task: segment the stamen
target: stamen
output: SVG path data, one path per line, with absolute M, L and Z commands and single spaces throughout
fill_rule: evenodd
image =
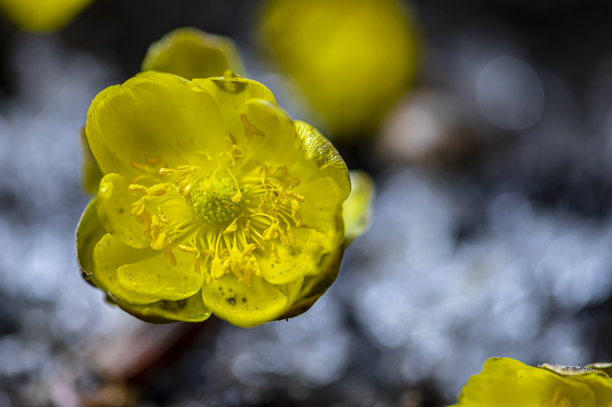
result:
M 241 114 L 241 119 L 245 129 L 246 137 L 251 140 L 253 134 L 254 134 L 258 136 L 264 137 L 265 135 L 262 131 L 256 128 L 256 127 L 249 123 L 245 114 Z

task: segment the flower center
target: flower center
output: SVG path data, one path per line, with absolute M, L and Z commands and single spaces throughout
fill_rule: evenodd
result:
M 208 162 L 205 166 L 184 165 L 173 168 L 163 167 L 161 159 L 148 160 L 144 163 L 133 162 L 132 166 L 143 173 L 129 185 L 129 191 L 141 197 L 132 203 L 132 214 L 144 225 L 145 235 L 151 239 L 151 249 L 163 252 L 173 266 L 177 264 L 173 249 L 194 254 L 194 270 L 197 274 L 204 272 L 207 285 L 227 274 L 233 274 L 239 281 L 249 285 L 253 276 L 261 277 L 262 273 L 255 253 L 270 255 L 275 263 L 279 263 L 278 245 L 290 246 L 296 244 L 296 237 L 292 229 L 301 227 L 300 207 L 305 198 L 295 190 L 301 180 L 290 176 L 285 166 L 269 167 L 265 164 L 251 165 L 248 171 L 245 165 L 254 155 L 244 156 L 245 147 L 237 144 L 230 135 L 227 140 L 227 148 L 214 157 L 204 151 L 200 156 Z M 241 115 L 247 138 L 251 138 L 253 134 L 263 137 L 264 133 L 250 124 L 245 116 Z M 172 204 L 177 201 L 188 204 L 192 210 L 181 215 L 181 205 Z M 193 222 L 194 213 L 202 222 Z
M 207 224 L 217 224 L 228 223 L 234 220 L 241 212 L 243 204 L 242 194 L 235 180 L 231 177 L 213 177 L 209 180 L 200 180 L 190 189 L 191 200 L 191 204 L 199 217 Z

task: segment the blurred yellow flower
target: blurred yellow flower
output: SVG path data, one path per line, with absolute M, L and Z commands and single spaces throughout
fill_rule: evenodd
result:
M 0 9 L 4 15 L 12 21 L 19 27 L 25 30 L 36 32 L 50 32 L 58 30 L 65 26 L 81 11 L 90 4 L 94 0 L 0 0 Z
M 175 29 L 150 46 L 142 63 L 142 70 L 154 70 L 162 72 L 173 73 L 188 79 L 213 77 L 222 76 L 227 69 L 241 75 L 244 70 L 238 53 L 232 40 L 225 37 L 204 32 L 195 28 L 184 27 Z
M 96 96 L 89 110 L 85 133 L 93 155 L 103 175 L 97 195 L 85 210 L 77 231 L 77 250 L 82 272 L 87 280 L 108 294 L 108 299 L 134 315 L 149 321 L 203 321 L 212 313 L 236 325 L 250 327 L 272 320 L 294 316 L 308 309 L 336 278 L 343 253 L 344 233 L 342 205 L 352 189 L 346 165 L 333 146 L 316 129 L 305 123 L 291 120 L 277 105 L 271 92 L 260 83 L 229 74 L 225 77 L 188 80 L 172 74 L 146 71 L 122 84 L 108 88 Z
M 413 21 L 403 4 L 396 0 L 268 0 L 264 5 L 259 23 L 258 35 L 263 46 L 281 70 L 292 78 L 322 119 L 323 123 L 334 136 L 350 136 L 372 131 L 386 112 L 407 90 L 414 77 L 418 61 L 418 45 Z
M 481 373 L 471 377 L 459 396 L 457 407 L 612 407 L 612 379 L 606 372 L 610 372 L 610 364 L 594 364 L 583 368 L 544 364 L 539 367 L 532 367 L 515 360 L 507 358 L 491 358 L 485 362 Z

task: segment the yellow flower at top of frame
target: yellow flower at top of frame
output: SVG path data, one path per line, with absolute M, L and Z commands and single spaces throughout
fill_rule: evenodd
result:
M 321 119 L 322 123 L 333 137 L 352 137 L 357 134 L 362 135 L 374 130 L 384 115 L 407 90 L 415 75 L 419 56 L 419 45 L 414 22 L 404 4 L 397 0 L 269 0 L 264 3 L 258 25 L 258 36 L 262 46 L 280 70 L 292 79 Z
M 19 27 L 27 31 L 40 32 L 50 32 L 58 30 L 65 26 L 81 11 L 90 4 L 94 0 L 0 0 L 0 11 L 5 15 Z
M 350 192 L 350 179 L 345 163 L 332 145 L 315 129 L 304 122 L 294 121 L 277 105 L 271 92 L 260 83 L 227 73 L 225 77 L 188 80 L 172 74 L 149 71 L 140 74 L 121 85 L 111 86 L 96 96 L 89 110 L 85 131 L 90 148 L 103 175 L 97 195 L 85 210 L 77 231 L 77 248 L 80 265 L 85 278 L 108 295 L 107 299 L 136 316 L 149 321 L 203 321 L 212 313 L 238 326 L 251 327 L 268 321 L 297 315 L 308 309 L 325 291 L 336 278 L 343 253 L 344 229 L 342 206 Z
M 471 377 L 462 390 L 456 407 L 612 407 L 612 379 L 609 375 L 612 371 L 611 364 L 595 364 L 582 368 L 545 364 L 539 367 L 532 367 L 510 358 L 491 358 L 485 362 L 481 373 Z

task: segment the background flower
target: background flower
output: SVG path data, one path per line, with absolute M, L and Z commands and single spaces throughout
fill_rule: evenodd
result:
M 357 135 L 366 135 L 376 128 L 383 116 L 406 91 L 413 79 L 418 65 L 419 49 L 415 24 L 404 4 L 396 0 L 368 1 L 331 0 L 299 1 L 273 0 L 264 2 L 258 27 L 259 40 L 263 49 L 268 52 L 272 62 L 297 85 L 299 92 L 293 96 L 304 95 L 314 110 L 313 117 L 334 137 L 353 137 Z
M 36 32 L 49 32 L 61 29 L 69 23 L 74 17 L 78 13 L 90 4 L 94 0 L 0 0 L 0 8 L 5 16 L 15 23 L 19 27 L 25 30 Z

